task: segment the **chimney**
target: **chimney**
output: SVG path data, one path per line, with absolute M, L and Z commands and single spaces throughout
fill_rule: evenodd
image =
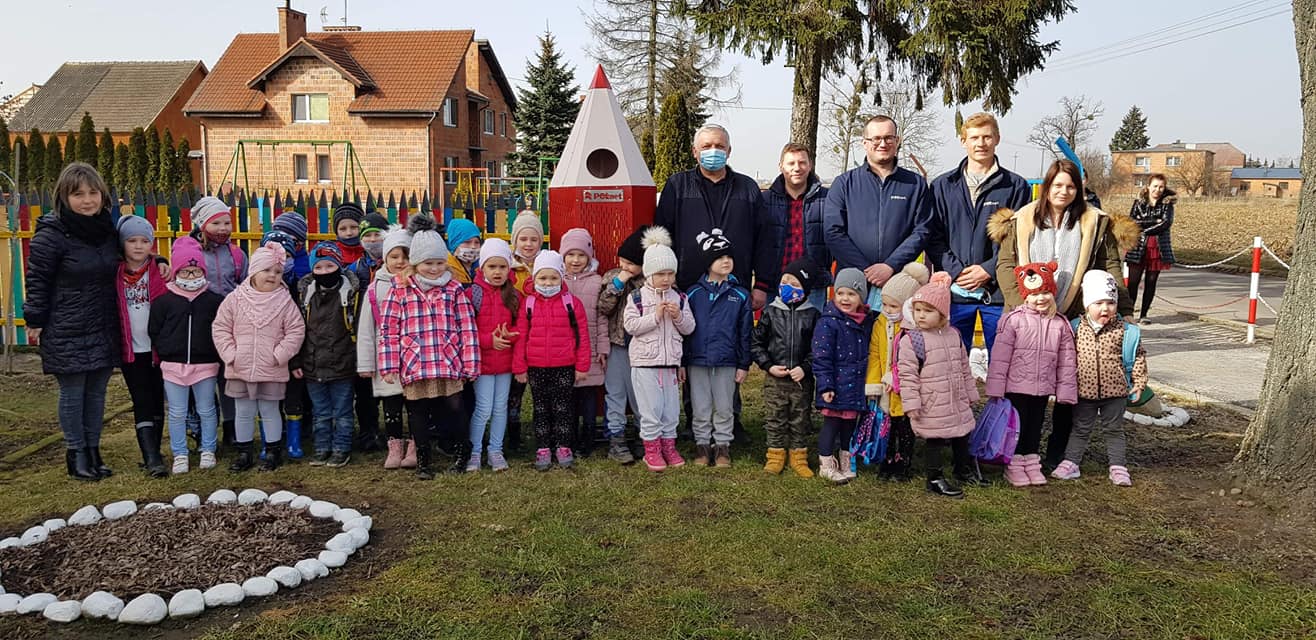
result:
M 286 0 L 285 6 L 278 9 L 279 17 L 279 30 L 281 51 L 285 51 L 306 35 L 306 15 L 291 8 L 291 0 Z

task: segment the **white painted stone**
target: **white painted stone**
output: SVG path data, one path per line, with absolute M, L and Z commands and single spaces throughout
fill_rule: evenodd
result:
M 237 497 L 238 504 L 243 506 L 259 504 L 267 501 L 269 497 L 267 493 L 261 490 L 252 488 L 248 488 L 243 490 Z
M 21 546 L 29 546 L 43 542 L 47 540 L 49 536 L 49 531 L 45 526 L 38 525 L 30 528 L 23 533 L 21 537 Z
M 299 570 L 292 567 L 284 566 L 279 566 L 272 569 L 267 573 L 267 577 L 275 581 L 283 588 L 294 588 L 299 586 L 303 580 L 303 576 Z
M 358 550 L 369 542 L 369 532 L 363 528 L 355 528 L 345 533 L 353 540 L 353 542 Z
M 245 597 L 245 593 L 241 585 L 234 583 L 223 583 L 214 586 L 206 590 L 203 595 L 205 604 L 207 608 L 212 608 L 222 606 L 233 606 L 241 603 Z
M 274 505 L 287 504 L 297 497 L 297 494 L 285 490 L 281 490 L 269 495 L 268 500 L 269 503 Z
M 370 516 L 361 516 L 343 522 L 342 531 L 346 532 L 356 528 L 362 528 L 369 531 L 373 528 L 373 518 Z
M 202 592 L 198 589 L 188 589 L 176 593 L 170 600 L 168 604 L 168 616 L 172 619 L 190 618 L 200 615 L 205 609 L 205 600 Z
M 54 519 L 49 519 L 41 524 L 45 527 L 51 532 L 61 529 L 67 526 L 67 521 L 61 518 L 52 518 Z
M 201 504 L 200 498 L 197 494 L 191 493 L 181 494 L 172 500 L 172 504 L 175 508 L 182 509 L 191 509 L 198 508 Z
M 328 567 L 318 559 L 314 558 L 309 558 L 298 561 L 294 566 L 301 575 L 304 581 L 308 581 L 327 576 L 330 573 Z
M 362 516 L 360 512 L 355 509 L 347 508 L 341 508 L 336 512 L 334 513 L 333 518 L 336 522 L 343 523 Z
M 96 591 L 86 597 L 81 604 L 81 612 L 83 616 L 92 619 L 101 619 L 116 620 L 125 607 L 124 601 L 113 594 L 103 591 Z
M 0 594 L 0 615 L 10 615 L 16 613 L 16 609 L 23 598 L 16 594 L 7 594 Z
M 328 550 L 324 550 L 318 556 L 318 560 L 324 564 L 327 568 L 335 568 L 342 567 L 347 561 L 348 554 L 340 551 Z
M 279 586 L 277 582 L 269 577 L 261 576 L 257 576 L 247 579 L 242 585 L 242 589 L 246 597 L 264 597 L 272 595 L 278 591 Z
M 358 546 L 353 539 L 348 533 L 339 533 L 334 536 L 327 542 L 325 546 L 327 550 L 341 552 L 349 555 L 355 552 Z
M 151 502 L 142 507 L 142 511 L 151 511 L 173 509 L 173 505 L 161 502 Z
M 120 613 L 117 620 L 122 624 L 153 625 L 165 619 L 168 613 L 168 606 L 162 597 L 153 593 L 147 593 L 138 596 L 128 603 Z
M 23 597 L 17 606 L 16 611 L 19 614 L 24 614 L 35 613 L 43 611 L 45 607 L 58 600 L 55 595 L 48 593 L 37 593 Z
M 136 513 L 138 508 L 135 502 L 130 500 L 124 500 L 111 503 L 106 505 L 103 509 L 104 517 L 108 520 L 116 520 Z
M 23 546 L 21 537 L 7 537 L 0 541 L 0 550 L 15 547 Z
M 94 505 L 86 505 L 72 514 L 68 520 L 68 525 L 90 525 L 98 522 L 103 518 L 100 512 Z
M 293 509 L 306 509 L 315 501 L 311 498 L 303 495 L 299 495 L 289 501 L 288 506 Z
M 220 489 L 215 491 L 207 497 L 206 504 L 214 504 L 229 505 L 237 502 L 237 496 L 233 491 L 226 489 Z
M 58 601 L 50 604 L 43 610 L 42 615 L 47 619 L 55 622 L 66 623 L 77 620 L 81 615 L 81 603 L 75 600 L 69 601 Z
M 309 506 L 310 513 L 313 517 L 322 518 L 329 518 L 333 517 L 334 513 L 339 510 L 339 506 L 331 502 L 319 500 L 315 500 Z

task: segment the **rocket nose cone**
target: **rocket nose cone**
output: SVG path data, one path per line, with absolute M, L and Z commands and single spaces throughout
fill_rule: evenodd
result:
M 589 88 L 591 89 L 610 89 L 610 83 L 607 78 L 602 66 L 598 65 L 592 82 Z

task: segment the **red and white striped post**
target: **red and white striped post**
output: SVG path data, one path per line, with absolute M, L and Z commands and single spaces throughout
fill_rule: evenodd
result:
M 1262 248 L 1262 238 L 1258 235 L 1254 240 L 1252 252 L 1252 263 L 1250 283 L 1249 303 L 1247 337 L 1246 342 L 1252 345 L 1255 341 L 1255 335 L 1259 289 L 1259 284 Z

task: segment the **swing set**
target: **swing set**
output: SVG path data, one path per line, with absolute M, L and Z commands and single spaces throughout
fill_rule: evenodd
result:
M 246 145 L 255 145 L 258 162 L 258 179 L 257 192 L 288 190 L 279 183 L 275 155 L 279 145 L 308 145 L 312 148 L 307 160 L 318 157 L 321 149 L 331 152 L 335 146 L 343 146 L 343 164 L 341 186 L 346 193 L 356 193 L 358 176 L 369 193 L 370 186 L 363 167 L 351 141 L 345 140 L 256 139 L 239 139 L 236 144 L 234 152 L 219 182 L 223 186 L 232 174 L 235 183 L 241 176 L 243 193 L 254 194 L 250 187 L 249 172 Z M 267 179 L 266 164 L 267 157 L 275 178 L 272 186 Z

